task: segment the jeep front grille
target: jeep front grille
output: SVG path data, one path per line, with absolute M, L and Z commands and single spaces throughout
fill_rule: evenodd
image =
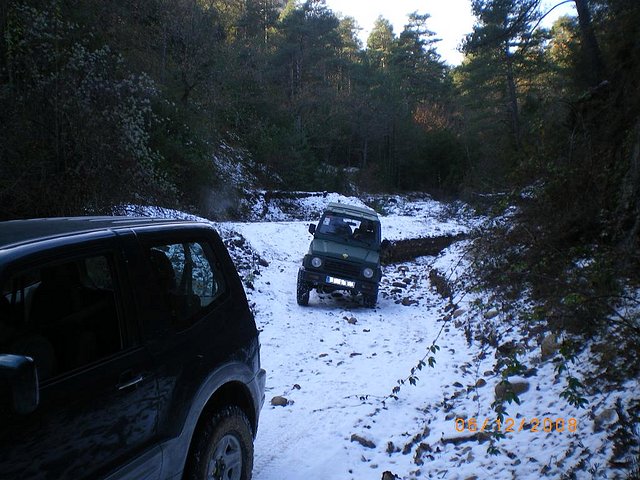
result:
M 325 270 L 329 273 L 333 275 L 354 278 L 360 277 L 360 271 L 361 269 L 359 265 L 349 263 L 338 260 L 330 259 L 326 259 L 324 264 Z

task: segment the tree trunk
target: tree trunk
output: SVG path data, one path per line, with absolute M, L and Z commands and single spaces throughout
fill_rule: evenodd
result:
M 593 30 L 590 11 L 588 5 L 588 0 L 574 0 L 576 5 L 580 30 L 581 34 L 583 55 L 586 57 L 587 64 L 590 70 L 586 77 L 590 86 L 596 86 L 600 84 L 604 78 L 605 69 L 597 39 Z
M 521 149 L 521 135 L 517 90 L 513 70 L 513 61 L 512 56 L 508 49 L 508 44 L 505 47 L 506 68 L 506 78 L 508 94 L 508 106 L 510 117 L 512 133 L 515 143 L 517 151 Z
M 365 138 L 363 148 L 362 159 L 362 163 L 361 168 L 364 169 L 366 168 L 368 160 L 368 138 Z
M 631 150 L 630 155 L 629 167 L 622 182 L 620 190 L 621 194 L 620 198 L 620 202 L 617 214 L 618 220 L 618 227 L 623 237 L 623 242 L 628 249 L 632 252 L 637 251 L 640 234 L 640 129 L 640 122 L 637 122 L 635 130 L 635 141 Z

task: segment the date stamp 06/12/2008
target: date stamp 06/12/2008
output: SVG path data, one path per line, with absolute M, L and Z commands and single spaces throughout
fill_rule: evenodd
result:
M 575 433 L 578 429 L 578 422 L 576 418 L 538 418 L 534 417 L 527 420 L 526 418 L 516 419 L 510 417 L 501 419 L 492 419 L 488 418 L 482 419 L 471 418 L 455 418 L 455 430 L 458 432 L 480 432 L 489 431 L 505 433 L 516 433 L 526 431 L 532 433 L 549 432 L 564 432 Z

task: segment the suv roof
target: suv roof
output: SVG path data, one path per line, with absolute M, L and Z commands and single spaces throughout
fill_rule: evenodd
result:
M 193 223 L 185 220 L 168 219 L 147 217 L 86 216 L 88 217 L 68 217 L 16 220 L 0 222 L 0 250 L 7 248 L 42 240 L 58 238 L 74 234 L 143 226 Z
M 364 218 L 365 219 L 375 221 L 379 221 L 377 214 L 374 210 L 368 208 L 345 204 L 332 202 L 327 206 L 327 211 L 329 211 L 340 214 L 345 214 Z

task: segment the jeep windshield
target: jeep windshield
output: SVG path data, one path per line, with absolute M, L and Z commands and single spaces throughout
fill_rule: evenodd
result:
M 380 249 L 380 226 L 379 222 L 335 213 L 333 212 L 328 212 L 323 215 L 319 223 L 315 234 L 321 236 L 326 239 L 333 240 L 342 243 L 347 243 L 367 248 Z

